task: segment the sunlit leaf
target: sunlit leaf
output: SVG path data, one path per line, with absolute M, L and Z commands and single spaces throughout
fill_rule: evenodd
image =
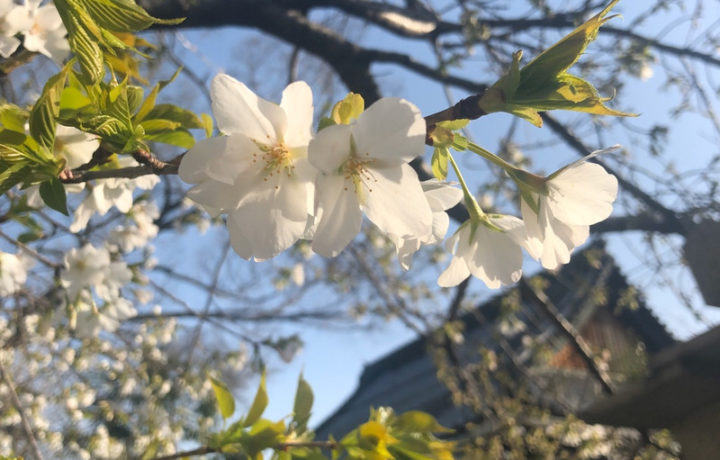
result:
M 268 403 L 268 396 L 266 390 L 266 377 L 264 371 L 261 376 L 259 386 L 252 404 L 246 416 L 245 416 L 243 425 L 247 427 L 254 424 L 262 415 Z
M 225 384 L 219 380 L 211 376 L 210 377 L 210 381 L 222 416 L 226 419 L 232 416 L 235 410 L 235 400 Z
M 296 425 L 296 429 L 301 432 L 305 430 L 308 421 L 310 416 L 314 398 L 312 390 L 309 384 L 306 382 L 301 374 L 299 378 L 294 402 L 293 413 L 293 419 Z

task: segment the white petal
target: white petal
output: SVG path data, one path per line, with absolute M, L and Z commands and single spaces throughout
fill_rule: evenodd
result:
M 549 269 L 555 269 L 561 264 L 569 263 L 570 255 L 573 249 L 584 242 L 589 234 L 589 226 L 573 226 L 565 224 L 552 217 L 546 206 L 541 205 L 539 219 L 539 223 L 543 231 L 544 236 L 542 253 L 540 260 L 544 268 Z
M 179 175 L 185 182 L 196 183 L 204 179 L 209 178 L 228 184 L 233 184 L 238 176 L 246 172 L 253 167 L 253 153 L 258 152 L 258 147 L 248 138 L 240 133 L 235 135 L 215 137 L 199 141 L 195 146 L 186 153 L 181 162 L 179 169 Z
M 524 246 L 531 257 L 537 260 L 541 258 L 544 238 L 543 232 L 539 224 L 539 217 L 522 198 L 521 200 L 521 212 L 527 236 L 526 244 Z
M 5 58 L 9 57 L 17 49 L 20 44 L 20 40 L 14 37 L 6 37 L 0 36 L 0 55 Z
M 371 173 L 372 180 L 368 183 L 365 195 L 366 201 L 362 207 L 368 218 L 385 233 L 401 236 L 414 236 L 421 239 L 432 232 L 432 212 L 423 192 L 415 172 L 408 164 L 403 164 L 399 167 L 379 168 L 372 168 Z
M 210 208 L 214 208 L 221 211 L 226 211 L 234 210 L 238 205 L 241 198 L 238 194 L 234 186 L 214 181 L 204 181 L 190 189 L 187 193 L 188 197 L 204 207 Z
M 20 32 L 25 33 L 33 27 L 34 21 L 30 10 L 23 6 L 15 6 L 5 17 L 5 23 L 7 27 L 4 34 L 10 36 Z
M 446 234 L 449 226 L 449 217 L 446 212 L 433 212 L 432 231 L 432 238 L 426 239 L 428 243 L 432 243 L 442 241 Z
M 212 80 L 211 89 L 212 106 L 219 130 L 227 134 L 243 134 L 248 137 L 264 144 L 274 143 L 278 138 L 278 134 L 285 132 L 286 114 L 280 106 L 259 97 L 239 81 L 225 74 L 219 74 Z
M 298 203 L 288 203 L 284 201 L 288 196 L 272 190 L 263 194 L 255 193 L 248 197 L 238 209 L 230 213 L 236 227 L 250 244 L 252 248 L 252 255 L 258 259 L 268 259 L 287 249 L 301 237 L 305 229 L 307 218 L 305 211 L 305 196 L 294 196 Z M 298 221 L 292 213 L 298 214 L 302 216 Z
M 313 103 L 312 92 L 309 86 L 303 81 L 296 81 L 287 86 L 283 93 L 280 106 L 284 109 L 285 113 L 289 115 L 283 141 L 290 148 L 295 148 L 301 146 L 307 146 L 312 136 L 313 110 Z
M 616 198 L 618 187 L 617 179 L 606 171 L 602 166 L 592 163 L 580 163 L 567 168 L 548 182 L 549 195 L 548 202 L 554 216 L 565 223 L 573 225 L 591 225 L 607 218 L 612 213 L 612 204 Z
M 421 183 L 427 199 L 432 210 L 436 212 L 449 209 L 456 205 L 463 198 L 463 194 L 462 190 L 450 184 L 431 179 Z
M 355 140 L 359 155 L 363 156 L 368 152 L 370 157 L 395 162 L 399 161 L 407 162 L 424 153 L 426 126 L 419 109 L 408 101 L 397 98 L 382 98 L 371 106 L 359 116 L 354 127 Z
M 391 240 L 395 239 L 394 244 L 395 243 L 399 261 L 403 270 L 409 270 L 412 263 L 412 259 L 415 252 L 419 250 L 421 246 L 421 242 L 416 238 L 391 238 Z
M 503 285 L 508 285 L 518 281 L 522 274 L 522 252 L 519 246 L 508 233 L 491 229 L 481 224 L 476 230 L 474 240 L 477 244 L 472 258 L 468 259 L 468 266 L 472 275 L 480 279 L 491 289 L 496 289 Z
M 64 32 L 64 26 L 61 18 L 57 10 L 53 4 L 48 4 L 37 9 L 35 16 L 35 21 L 38 27 L 46 31 L 51 31 L 62 28 Z
M 466 279 L 470 275 L 470 271 L 464 259 L 456 256 L 452 258 L 450 265 L 442 272 L 438 279 L 438 285 L 442 287 L 451 287 L 456 286 Z
M 240 221 L 234 217 L 232 213 L 228 215 L 227 222 L 227 226 L 230 238 L 231 248 L 241 257 L 249 261 L 253 254 L 253 246 L 249 239 L 245 236 L 244 227 L 247 223 Z
M 97 149 L 99 145 L 99 139 L 96 137 L 83 132 L 73 127 L 58 125 L 56 129 L 56 143 L 55 148 L 59 147 L 63 148 L 59 153 L 64 156 L 67 162 L 66 167 L 72 169 L 87 163 L 91 160 L 93 154 Z
M 326 257 L 333 257 L 340 253 L 359 232 L 362 224 L 362 213 L 358 204 L 356 196 L 352 189 L 345 190 L 346 185 L 343 176 L 319 176 L 316 185 L 317 206 L 320 217 L 314 237 L 312 247 L 315 252 Z
M 347 125 L 335 125 L 326 128 L 317 133 L 315 137 L 310 141 L 308 148 L 308 158 L 311 164 L 321 171 L 330 174 L 337 174 L 338 168 L 349 158 L 350 152 L 350 141 L 352 130 L 351 126 Z

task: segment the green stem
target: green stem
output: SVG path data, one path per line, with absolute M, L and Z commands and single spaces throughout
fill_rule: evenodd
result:
M 461 185 L 464 194 L 464 198 L 470 214 L 473 220 L 484 220 L 485 214 L 469 190 L 465 181 L 452 155 L 448 151 L 448 157 L 451 164 Z
M 466 149 L 484 158 L 507 171 L 510 172 L 517 170 L 517 168 L 496 155 L 481 147 L 469 141 Z

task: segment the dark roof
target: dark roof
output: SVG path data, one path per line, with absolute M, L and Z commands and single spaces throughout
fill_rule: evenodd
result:
M 704 408 L 709 408 L 720 400 L 720 325 L 690 340 L 666 349 L 651 358 L 649 373 L 645 379 L 626 385 L 613 395 L 601 398 L 581 412 L 581 417 L 591 423 L 599 423 L 618 426 L 632 426 L 640 429 L 673 427 L 686 417 Z
M 391 406 L 398 412 L 417 409 L 432 413 L 445 426 L 461 425 L 471 415 L 466 409 L 454 407 L 448 389 L 435 377 L 436 369 L 428 354 L 428 338 L 419 337 L 365 367 L 355 392 L 340 408 L 317 428 L 317 436 L 325 438 L 329 433 L 338 438 L 367 419 L 370 407 Z M 547 280 L 545 294 L 575 326 L 580 328 L 600 305 L 593 300 L 592 290 L 604 287 L 605 305 L 618 306 L 630 287 L 612 258 L 604 249 L 604 241 L 596 240 L 583 251 L 576 254 L 571 262 L 555 273 L 545 272 L 538 275 Z M 652 354 L 676 342 L 646 306 L 642 297 L 638 294 L 636 308 L 620 308 L 613 312 L 626 328 L 634 332 Z M 497 345 L 492 339 L 495 327 L 503 314 L 505 299 L 512 295 L 517 295 L 516 288 L 511 288 L 477 307 L 477 312 L 481 312 L 482 325 L 475 310 L 461 316 L 465 326 L 464 333 L 466 344 L 476 350 L 479 344 L 493 349 Z M 524 308 L 517 314 L 534 334 L 557 334 L 551 322 L 532 308 Z M 523 348 L 519 334 L 509 340 L 514 347 Z

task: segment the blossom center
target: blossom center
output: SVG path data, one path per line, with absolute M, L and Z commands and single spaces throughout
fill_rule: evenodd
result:
M 270 146 L 261 144 L 257 144 L 261 152 L 253 153 L 253 163 L 264 163 L 262 169 L 265 174 L 264 180 L 267 181 L 274 175 L 286 174 L 288 178 L 291 177 L 295 169 L 291 151 L 282 143 L 278 143 Z
M 365 185 L 369 192 L 373 192 L 368 182 L 377 182 L 377 180 L 368 166 L 374 162 L 374 160 L 370 158 L 359 158 L 357 155 L 353 154 L 341 165 L 340 170 L 346 180 L 351 181 L 357 194 L 363 193 L 361 185 Z M 344 188 L 348 191 L 348 186 Z M 367 152 L 365 155 L 370 156 Z

